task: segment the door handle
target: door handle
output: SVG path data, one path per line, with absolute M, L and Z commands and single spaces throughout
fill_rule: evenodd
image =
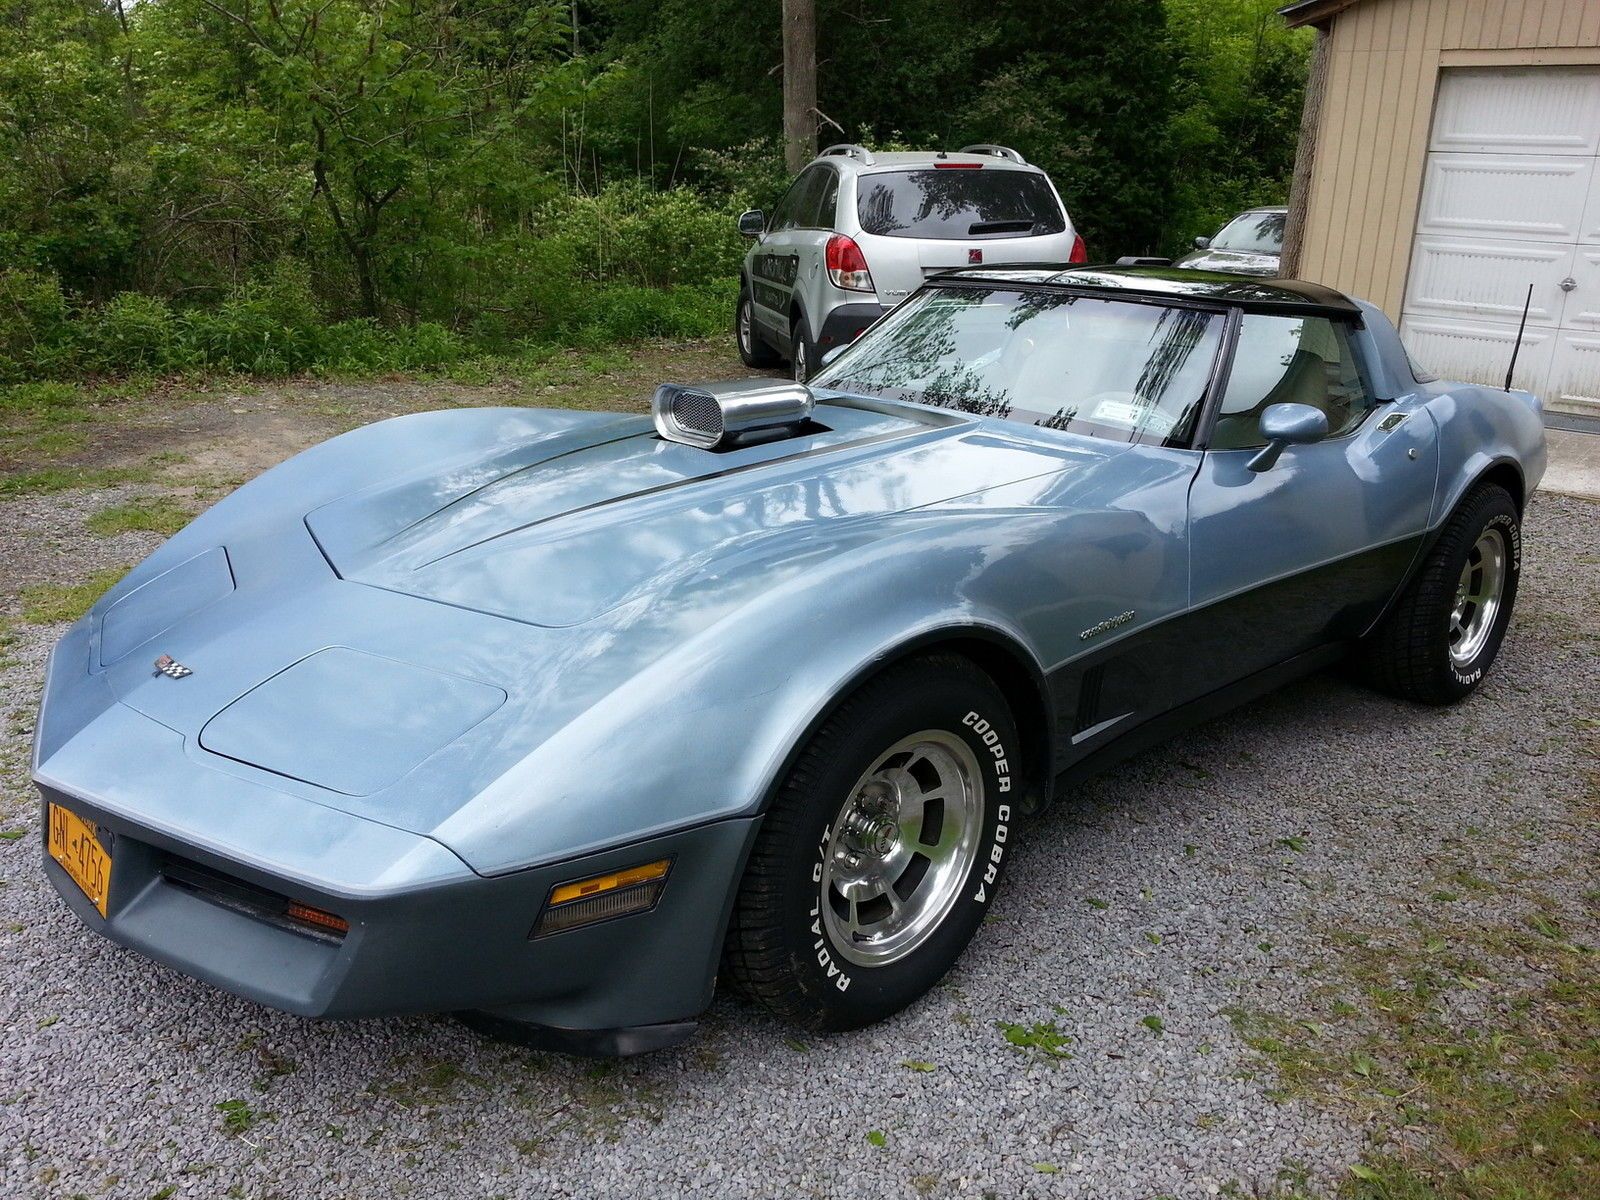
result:
M 1569 276 L 1560 281 L 1558 287 L 1564 292 L 1570 292 L 1577 287 L 1577 282 L 1573 277 Z

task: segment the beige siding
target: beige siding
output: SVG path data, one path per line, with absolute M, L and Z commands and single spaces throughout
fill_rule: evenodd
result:
M 1440 70 L 1452 66 L 1600 62 L 1600 0 L 1363 0 L 1332 19 L 1328 85 L 1323 101 L 1315 164 L 1308 196 L 1300 274 L 1370 299 L 1398 320 L 1423 176 L 1425 153 Z

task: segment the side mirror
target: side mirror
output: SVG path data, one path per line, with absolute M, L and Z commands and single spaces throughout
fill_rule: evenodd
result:
M 838 345 L 825 352 L 819 359 L 819 370 L 826 367 L 839 358 L 849 346 L 845 345 Z
M 1259 420 L 1259 429 L 1267 444 L 1248 463 L 1249 470 L 1259 473 L 1271 469 L 1287 446 L 1314 443 L 1326 438 L 1330 431 L 1327 416 L 1323 411 L 1309 405 L 1296 403 L 1281 403 L 1268 406 L 1262 413 Z
M 754 238 L 760 236 L 765 230 L 766 219 L 763 210 L 754 209 L 743 212 L 739 217 L 737 224 L 739 233 L 745 237 Z
M 1211 238 L 1204 236 L 1198 236 L 1193 239 L 1193 245 L 1196 250 L 1203 251 L 1209 249 L 1211 245 Z

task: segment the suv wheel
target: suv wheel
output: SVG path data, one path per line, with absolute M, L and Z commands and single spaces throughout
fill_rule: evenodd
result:
M 758 369 L 767 369 L 775 366 L 781 361 L 778 355 L 761 337 L 755 323 L 752 299 L 748 290 L 742 286 L 737 306 L 735 328 L 737 345 L 741 359 L 746 366 Z
M 798 382 L 804 383 L 808 380 L 814 367 L 814 357 L 813 348 L 806 337 L 803 319 L 797 318 L 791 328 L 791 362 L 793 370 L 793 378 Z

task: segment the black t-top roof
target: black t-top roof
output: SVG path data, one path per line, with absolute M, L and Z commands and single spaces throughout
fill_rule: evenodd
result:
M 1111 292 L 1146 297 L 1210 302 L 1238 306 L 1257 311 L 1305 312 L 1320 311 L 1348 317 L 1361 315 L 1358 306 L 1342 293 L 1315 283 L 1289 279 L 1270 279 L 1169 267 L 1133 266 L 1090 266 L 1066 268 L 1042 266 L 1000 264 L 953 269 L 934 277 L 938 282 L 1001 283 L 1005 282 L 1066 287 L 1074 290 Z

